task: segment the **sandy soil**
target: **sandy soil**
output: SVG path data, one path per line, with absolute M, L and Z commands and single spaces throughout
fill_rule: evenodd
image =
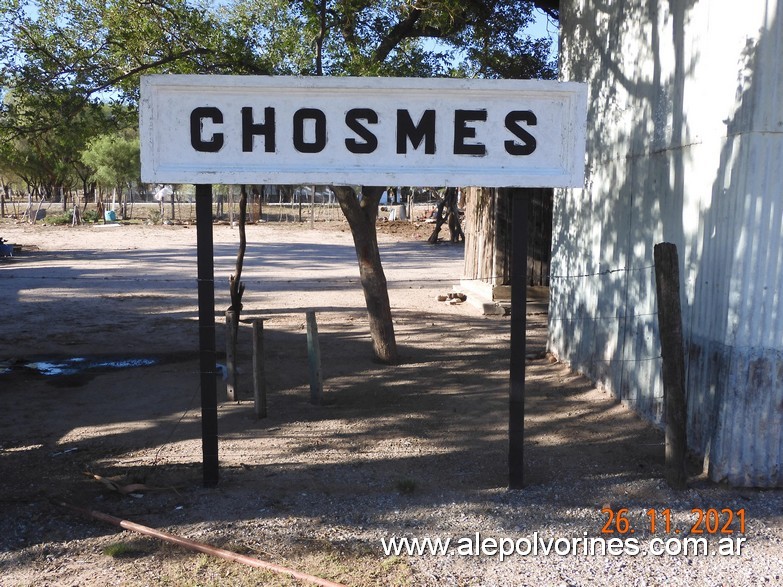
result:
M 244 319 L 264 318 L 270 416 L 260 421 L 253 418 L 250 326 L 241 328 L 240 403 L 226 403 L 224 382 L 218 380 L 221 483 L 215 488 L 202 487 L 195 254 L 196 230 L 193 226 L 37 227 L 7 222 L 0 225 L 0 236 L 23 247 L 19 256 L 0 260 L 0 294 L 3 326 L 0 341 L 0 584 L 14 585 L 287 585 L 288 579 L 197 555 L 73 513 L 59 502 L 99 511 L 351 585 L 640 585 L 677 584 L 671 573 L 692 585 L 783 584 L 780 492 L 737 491 L 708 484 L 695 467 L 688 492 L 672 492 L 662 480 L 663 435 L 545 354 L 546 315 L 529 315 L 525 458 L 527 489 L 507 491 L 508 318 L 482 316 L 472 305 L 436 301 L 460 281 L 462 246 L 425 243 L 430 227 L 399 223 L 382 223 L 380 236 L 402 364 L 390 367 L 374 363 L 350 232 L 344 222 L 318 223 L 316 231 L 293 223 L 249 226 Z M 628 507 L 641 530 L 646 510 L 671 508 L 677 520 L 690 527 L 692 507 L 747 508 L 753 546 L 743 561 L 682 556 L 649 561 L 626 557 L 519 558 L 501 564 L 489 557 L 383 556 L 380 539 L 394 535 L 472 535 L 475 531 L 518 537 L 541 531 L 556 536 L 600 536 L 607 519 L 600 509 Z M 326 405 L 310 406 L 304 312 L 317 311 Z M 228 276 L 232 273 L 238 232 L 227 225 L 214 226 L 218 316 L 228 304 Z M 42 363 L 55 363 L 67 371 L 54 376 L 41 373 Z M 218 328 L 218 349 L 224 348 L 223 328 Z

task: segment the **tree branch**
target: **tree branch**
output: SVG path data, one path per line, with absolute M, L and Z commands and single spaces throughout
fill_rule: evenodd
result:
M 404 39 L 410 36 L 415 27 L 416 23 L 423 14 L 423 10 L 416 8 L 412 8 L 411 12 L 408 13 L 407 17 L 396 24 L 383 39 L 374 52 L 374 59 L 378 62 L 384 61 L 395 47 Z
M 554 20 L 559 20 L 559 16 L 560 0 L 532 0 L 534 5 L 538 8 L 545 12 L 548 16 Z
M 141 65 L 121 74 L 90 90 L 90 94 L 97 93 L 112 87 L 128 78 L 163 65 L 194 56 L 214 54 L 214 50 L 203 48 L 198 48 L 167 56 L 154 62 Z

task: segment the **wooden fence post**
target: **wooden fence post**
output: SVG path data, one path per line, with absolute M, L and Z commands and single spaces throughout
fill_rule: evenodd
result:
M 307 311 L 307 339 L 310 381 L 310 402 L 315 405 L 321 405 L 322 401 L 323 389 L 321 367 L 320 349 L 315 311 Z
M 267 418 L 267 398 L 264 359 L 263 324 L 263 319 L 257 319 L 253 321 L 253 364 L 254 386 L 254 407 L 256 419 Z
M 236 352 L 238 332 L 236 321 L 234 319 L 234 311 L 230 309 L 225 312 L 226 326 L 226 358 L 227 380 L 227 401 L 237 401 L 236 393 L 238 382 L 236 366 Z
M 687 412 L 685 396 L 685 372 L 681 315 L 679 265 L 676 245 L 669 243 L 659 243 L 654 246 L 654 255 L 659 325 L 662 357 L 662 372 L 666 423 L 665 434 L 665 472 L 668 483 L 673 489 L 684 489 L 687 485 L 687 477 L 685 468 L 687 445 L 686 424 Z

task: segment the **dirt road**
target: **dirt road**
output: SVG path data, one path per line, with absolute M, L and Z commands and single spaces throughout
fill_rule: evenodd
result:
M 437 294 L 451 291 L 462 270 L 460 246 L 426 244 L 427 227 L 384 225 L 380 239 L 403 364 L 392 367 L 374 363 L 351 237 L 345 224 L 331 223 L 311 232 L 306 226 L 265 224 L 249 227 L 244 317 L 264 317 L 270 417 L 255 421 L 250 396 L 250 328 L 242 328 L 240 403 L 226 403 L 220 381 L 219 425 L 221 480 L 216 489 L 202 488 L 195 274 L 195 226 L 139 226 L 64 228 L 1 224 L 0 236 L 24 246 L 21 256 L 0 261 L 0 297 L 3 309 L 0 349 L 0 484 L 0 571 L 3 585 L 286 585 L 285 579 L 195 555 L 79 517 L 55 504 L 62 500 L 353 585 L 660 585 L 780 584 L 782 573 L 781 493 L 717 488 L 694 475 L 688 492 L 671 492 L 662 480 L 662 435 L 582 378 L 545 359 L 546 316 L 530 316 L 526 436 L 527 489 L 507 491 L 508 318 L 482 316 L 471 305 L 437 302 Z M 497 556 L 385 556 L 381 540 L 394 536 L 487 536 L 513 539 L 602 537 L 608 518 L 601 508 L 627 509 L 643 548 L 658 535 L 649 528 L 649 509 L 669 510 L 678 528 L 691 529 L 694 508 L 746 510 L 748 546 L 739 556 L 515 556 L 500 562 Z M 317 311 L 321 340 L 326 406 L 309 405 L 304 323 L 306 310 Z M 232 272 L 238 234 L 228 226 L 214 227 L 218 311 L 228 306 L 228 276 Z M 146 487 L 124 494 L 130 483 Z

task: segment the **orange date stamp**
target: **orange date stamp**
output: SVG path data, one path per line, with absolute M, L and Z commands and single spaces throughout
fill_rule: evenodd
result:
M 677 524 L 673 522 L 671 508 L 659 510 L 653 508 L 646 510 L 640 519 L 633 519 L 628 508 L 615 508 L 603 507 L 600 512 L 607 517 L 601 530 L 601 534 L 611 534 L 628 535 L 644 529 L 651 534 L 661 533 L 668 534 L 712 535 L 726 536 L 737 533 L 745 534 L 746 524 L 746 512 L 744 508 L 736 510 L 729 508 L 692 508 L 688 520 L 683 524 Z

